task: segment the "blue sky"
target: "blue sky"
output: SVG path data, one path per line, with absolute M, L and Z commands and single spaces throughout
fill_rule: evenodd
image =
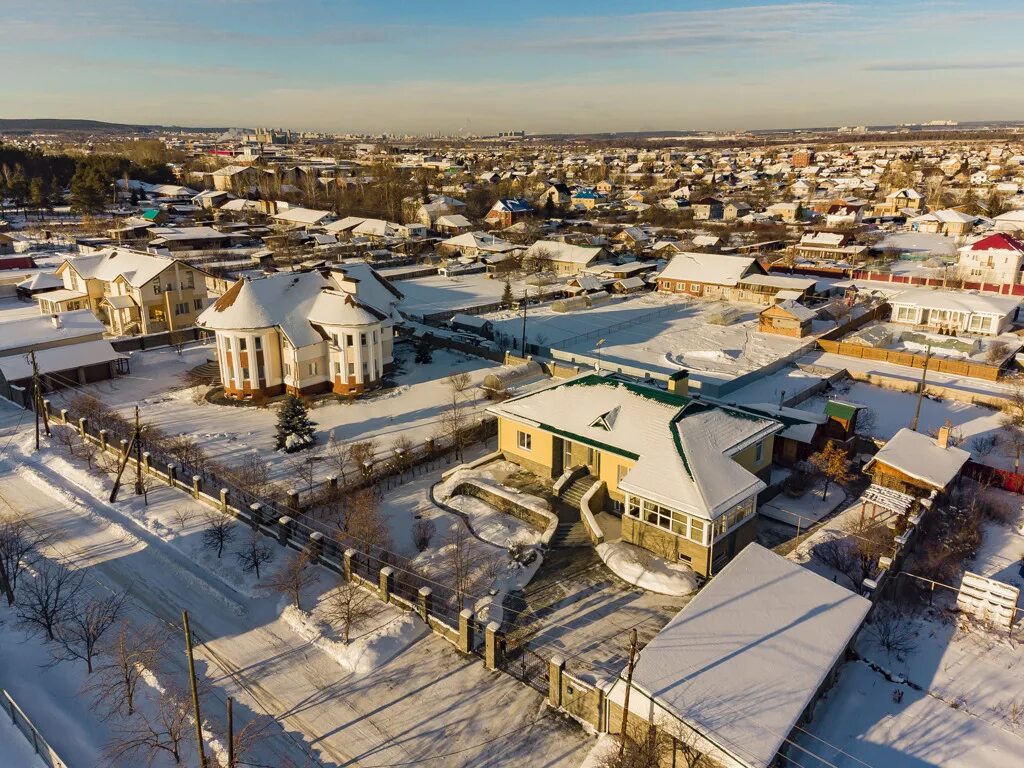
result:
M 0 0 L 3 88 L 0 117 L 80 117 L 115 121 L 195 125 L 262 125 L 315 130 L 389 132 L 596 131 L 664 129 L 737 129 L 920 121 L 1024 118 L 1024 57 L 1019 44 L 1024 5 L 1020 0 L 900 2 L 806 0 L 689 1 L 621 0 L 412 1 L 400 0 L 174 0 L 165 3 L 122 0 Z

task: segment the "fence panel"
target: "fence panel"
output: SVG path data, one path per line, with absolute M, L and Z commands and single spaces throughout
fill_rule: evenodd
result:
M 68 768 L 68 764 L 63 761 L 6 690 L 3 690 L 3 705 L 14 726 L 24 735 L 42 761 L 50 768 Z

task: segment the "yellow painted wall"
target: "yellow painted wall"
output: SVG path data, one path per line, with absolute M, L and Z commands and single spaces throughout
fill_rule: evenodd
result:
M 756 463 L 755 458 L 755 445 L 749 446 L 731 458 L 750 472 L 756 474 L 767 467 L 771 463 L 774 443 L 774 434 L 763 440 L 763 447 L 761 461 Z
M 520 464 L 541 477 L 553 477 L 553 436 L 545 431 L 499 417 L 498 449 L 510 460 Z M 529 451 L 519 448 L 517 434 L 520 430 L 531 435 L 531 447 Z

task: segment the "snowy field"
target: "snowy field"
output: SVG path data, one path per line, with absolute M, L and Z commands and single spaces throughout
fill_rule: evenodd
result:
M 271 463 L 271 480 L 282 480 L 290 471 L 284 454 L 274 451 L 274 434 L 278 406 L 266 408 L 216 405 L 195 397 L 195 389 L 185 388 L 181 377 L 189 370 L 214 357 L 213 346 L 201 345 L 188 348 L 180 356 L 171 348 L 134 353 L 131 358 L 131 374 L 83 388 L 88 393 L 128 414 L 139 404 L 143 420 L 171 434 L 185 433 L 196 438 L 212 458 L 228 463 L 237 463 L 244 455 L 254 450 Z M 375 440 L 379 455 L 390 455 L 390 446 L 401 436 L 418 445 L 439 435 L 439 420 L 452 398 L 445 377 L 455 372 L 468 372 L 474 385 L 480 385 L 486 375 L 499 368 L 495 363 L 445 350 L 435 350 L 431 364 L 414 364 L 410 344 L 395 344 L 396 365 L 402 370 L 394 376 L 396 388 L 348 401 L 324 400 L 311 407 L 310 416 L 317 425 L 317 444 L 324 445 L 332 433 L 341 442 Z M 480 414 L 487 402 L 474 387 L 466 404 L 467 413 Z M 319 475 L 326 476 L 330 470 L 325 466 Z M 54 408 L 59 408 L 59 397 L 54 397 Z
M 958 243 L 957 239 L 948 237 L 935 233 L 907 232 L 896 232 L 887 234 L 874 248 L 881 249 L 892 249 L 916 255 L 930 254 L 936 256 L 955 256 Z M 913 262 L 903 262 L 908 264 Z
M 505 285 L 504 279 L 490 276 L 484 273 L 476 273 L 453 277 L 436 275 L 399 281 L 395 285 L 405 296 L 398 309 L 408 314 L 420 316 L 429 314 L 463 309 L 501 301 Z M 534 296 L 538 290 L 535 286 L 527 286 L 522 279 L 512 279 L 511 283 L 513 294 L 519 298 L 527 291 Z
M 954 592 L 937 590 L 931 607 L 919 609 L 908 625 L 913 630 L 912 649 L 899 654 L 886 651 L 870 624 L 859 636 L 856 649 L 861 659 L 844 664 L 838 685 L 830 691 L 798 742 L 838 768 L 854 768 L 865 765 L 910 768 L 941 765 L 945 768 L 1002 768 L 1021 764 L 1024 753 L 1024 629 L 1019 618 L 1011 636 L 986 629 L 952 611 Z M 986 522 L 983 527 L 983 543 L 968 570 L 1024 588 L 1020 562 L 1024 551 L 1024 538 L 1016 530 L 1024 521 L 1018 510 L 1017 518 L 1008 524 Z M 1019 509 L 1021 497 L 992 489 L 1014 511 Z
M 704 378 L 715 380 L 730 379 L 773 362 L 805 345 L 808 341 L 757 333 L 757 316 L 762 307 L 755 305 L 705 301 L 674 295 L 652 293 L 636 297 L 617 298 L 593 308 L 561 313 L 555 312 L 548 306 L 534 307 L 527 312 L 527 342 L 596 358 L 598 339 L 605 339 L 599 350 L 602 363 L 607 367 L 626 365 L 669 374 L 686 367 L 695 381 Z M 518 340 L 522 332 L 522 316 L 513 311 L 503 311 L 483 316 L 494 322 L 496 332 Z M 709 321 L 727 309 L 739 311 L 737 321 L 730 325 L 716 325 Z
M 354 628 L 350 645 L 323 621 L 323 596 L 337 582 L 326 570 L 303 591 L 301 611 L 285 604 L 281 597 L 263 590 L 267 579 L 286 561 L 287 553 L 271 541 L 273 558 L 260 579 L 239 569 L 235 555 L 247 542 L 247 531 L 236 529 L 222 557 L 201 544 L 205 513 L 188 495 L 162 486 L 152 490 L 148 506 L 127 491 L 113 504 L 107 504 L 102 479 L 53 448 L 34 456 L 26 426 L 7 443 L 19 415 L 7 406 L 0 410 L 0 434 L 9 449 L 0 465 L 0 481 L 7 504 L 52 535 L 48 546 L 72 558 L 93 578 L 129 591 L 135 607 L 173 622 L 181 608 L 188 608 L 198 640 L 197 663 L 200 674 L 213 684 L 213 698 L 204 713 L 215 733 L 222 726 L 223 696 L 236 696 L 236 722 L 241 724 L 266 710 L 280 722 L 260 747 L 257 765 L 308 765 L 304 754 L 312 751 L 320 765 L 387 765 L 428 760 L 439 766 L 543 764 L 568 768 L 579 765 L 591 744 L 581 731 L 543 709 L 543 696 L 507 676 L 487 672 L 478 658 L 462 658 L 449 643 L 427 631 L 418 618 L 382 605 Z M 41 727 L 76 741 L 75 733 L 86 730 L 80 749 L 100 750 L 108 732 L 81 704 L 84 708 L 41 706 Z M 39 673 L 31 663 L 10 662 L 10 652 L 35 647 L 5 642 L 0 645 L 0 685 L 38 686 Z M 45 693 L 56 701 L 71 695 L 70 689 L 56 685 Z M 84 759 L 73 764 L 90 768 L 108 763 Z
M 949 420 L 954 428 L 954 437 L 960 440 L 959 446 L 970 451 L 975 461 L 1002 469 L 1012 469 L 1014 457 L 1006 454 L 999 445 L 989 448 L 986 444 L 1001 433 L 1001 414 L 993 409 L 947 399 L 937 400 L 925 397 L 922 402 L 918 431 L 925 433 L 934 433 Z M 917 401 L 917 395 L 887 389 L 862 382 L 843 382 L 826 395 L 817 396 L 802 403 L 798 408 L 822 414 L 828 398 L 868 407 L 872 415 L 866 420 L 859 418 L 858 433 L 883 440 L 890 440 L 902 427 L 910 427 Z

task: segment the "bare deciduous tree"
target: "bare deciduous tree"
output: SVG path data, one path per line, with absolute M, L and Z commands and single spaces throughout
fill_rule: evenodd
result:
M 68 660 L 77 659 L 85 661 L 89 675 L 93 672 L 93 661 L 99 644 L 105 634 L 117 621 L 126 598 L 126 592 L 111 595 L 97 596 L 88 596 L 85 600 L 78 601 L 62 622 L 58 624 L 55 630 L 56 638 L 62 647 L 60 657 Z
M 850 468 L 851 463 L 845 450 L 833 442 L 828 442 L 822 450 L 809 457 L 809 462 L 823 475 L 825 480 L 822 492 L 822 500 L 826 499 L 830 484 L 834 483 L 842 487 L 852 479 Z
M 333 430 L 324 449 L 324 458 L 336 476 L 340 478 L 343 484 L 346 482 L 346 473 L 349 463 L 353 460 L 352 449 L 350 445 L 339 440 Z
M 112 641 L 104 641 L 104 651 L 85 690 L 93 693 L 93 704 L 105 719 L 115 715 L 130 716 L 135 712 L 137 690 L 145 672 L 154 668 L 163 651 L 167 636 L 167 629 L 160 625 L 136 626 L 126 620 L 121 623 Z
M 202 540 L 204 548 L 216 551 L 218 559 L 222 556 L 224 548 L 230 541 L 234 532 L 234 520 L 226 515 L 214 512 L 206 515 L 206 526 L 203 532 Z
M 14 595 L 17 590 L 19 577 L 25 568 L 34 562 L 33 554 L 40 544 L 41 539 L 28 525 L 23 519 L 10 516 L 0 517 L 0 588 L 5 592 L 9 605 L 14 605 Z
M 344 518 L 344 534 L 351 546 L 367 555 L 376 555 L 381 550 L 391 548 L 390 529 L 380 510 L 377 495 L 372 487 L 355 492 L 348 497 Z
M 301 596 L 302 590 L 318 581 L 319 575 L 315 570 L 309 567 L 310 563 L 308 556 L 304 553 L 293 553 L 279 572 L 269 579 L 264 588 L 288 596 L 295 607 L 301 609 Z
M 74 609 L 76 599 L 82 588 L 83 575 L 51 560 L 42 559 L 37 565 L 35 578 L 25 580 L 22 585 L 17 610 L 19 621 L 28 629 L 43 632 L 49 640 L 55 640 L 57 627 L 66 621 Z
M 374 460 L 377 448 L 374 440 L 366 440 L 351 444 L 350 449 L 350 455 L 360 474 L 365 480 L 372 476 Z
M 242 549 L 236 555 L 240 566 L 245 573 L 254 572 L 258 581 L 261 567 L 273 559 L 273 550 L 263 542 L 261 533 L 253 530 Z
M 171 514 L 178 527 L 178 530 L 181 531 L 196 518 L 196 510 L 188 504 L 180 504 L 173 509 Z
M 882 648 L 897 658 L 901 659 L 916 648 L 916 633 L 908 615 L 904 609 L 891 603 L 883 603 L 877 607 L 872 618 L 871 624 Z
M 192 707 L 187 693 L 178 689 L 166 689 L 159 698 L 155 715 L 150 716 L 138 710 L 133 717 L 127 719 L 115 730 L 114 737 L 105 749 L 105 756 L 113 763 L 123 765 L 153 765 L 161 754 L 168 754 L 177 766 L 182 763 L 183 751 L 193 738 Z
M 354 625 L 360 622 L 373 617 L 377 612 L 376 598 L 352 582 L 341 581 L 325 598 L 324 616 L 333 624 L 341 627 L 345 644 L 349 643 L 351 630 Z
M 464 525 L 456 523 L 451 528 L 444 540 L 443 554 L 447 570 L 447 575 L 455 590 L 458 603 L 457 608 L 461 610 L 470 587 L 471 581 L 471 561 L 470 536 Z
M 471 386 L 471 380 L 469 374 L 464 371 L 447 376 L 446 380 L 448 387 L 448 398 L 446 411 L 441 415 L 440 424 L 442 433 L 450 442 L 454 450 L 456 458 L 460 462 L 464 459 L 463 450 L 468 440 L 468 423 L 469 409 L 467 403 Z

